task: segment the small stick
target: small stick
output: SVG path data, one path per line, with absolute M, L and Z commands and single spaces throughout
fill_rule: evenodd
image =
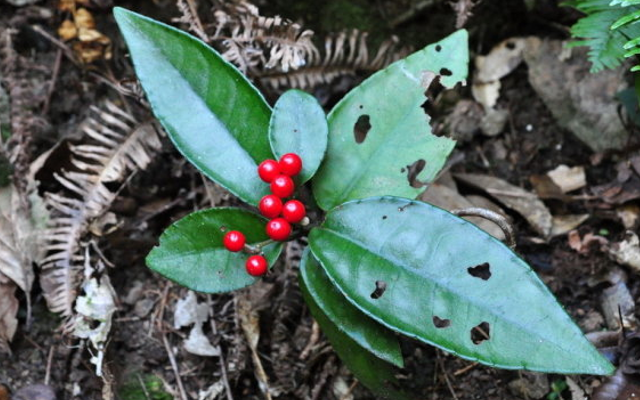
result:
M 223 382 L 225 387 L 227 398 L 229 400 L 234 400 L 233 397 L 228 379 L 227 373 L 226 369 L 224 356 L 220 345 L 217 345 L 216 348 L 219 353 L 220 366 L 223 378 Z M 218 335 L 217 327 L 214 318 L 213 314 L 211 314 L 209 319 L 211 328 L 214 335 Z M 210 312 L 212 309 L 212 304 L 211 295 L 207 293 L 207 301 Z
M 308 357 L 312 349 L 317 343 L 320 337 L 320 328 L 317 322 L 314 319 L 312 326 L 312 331 L 309 340 L 307 344 L 301 353 L 299 357 L 300 360 L 306 360 Z
M 62 50 L 59 48 L 57 52 L 53 70 L 50 85 L 47 92 L 47 96 L 43 105 L 42 114 L 44 115 L 48 114 L 49 109 L 51 100 L 56 84 L 59 75 L 62 58 Z
M 507 244 L 512 250 L 515 249 L 516 245 L 514 229 L 504 216 L 491 210 L 475 207 L 470 208 L 451 210 L 451 213 L 459 217 L 470 216 L 478 217 L 486 219 L 498 225 L 502 230 L 505 236 L 505 240 Z
M 453 373 L 454 376 L 458 376 L 463 374 L 476 367 L 479 364 L 476 362 L 474 362 L 458 370 Z
M 456 394 L 450 381 L 447 373 L 445 369 L 444 364 L 440 356 L 440 354 L 438 350 L 436 350 L 437 360 L 440 367 L 442 371 L 445 381 L 450 392 L 454 400 L 459 400 Z
M 37 25 L 31 25 L 31 28 L 38 33 L 51 42 L 60 49 L 61 49 L 64 55 L 72 62 L 77 66 L 81 66 L 79 62 L 74 55 L 71 49 L 63 42 L 57 39 L 47 32 L 41 27 Z
M 340 400 L 346 400 L 351 394 L 359 382 L 357 379 L 354 379 L 354 381 L 350 386 L 347 391 L 341 398 Z
M 408 10 L 392 20 L 389 24 L 390 28 L 394 28 L 403 23 L 409 20 L 415 16 L 420 12 L 425 9 L 435 4 L 437 0 L 424 0 L 411 7 Z
M 165 308 L 169 291 L 172 285 L 168 283 L 164 290 L 163 297 L 161 303 L 161 307 L 160 314 L 158 320 L 158 328 L 161 334 L 164 346 L 169 358 L 171 366 L 175 375 L 180 395 L 181 400 L 188 400 L 181 378 L 176 360 L 165 332 L 163 327 L 164 321 L 163 322 L 164 312 Z
M 55 351 L 55 345 L 52 345 L 49 350 L 49 353 L 47 359 L 47 363 L 45 376 L 44 381 L 44 385 L 49 385 L 51 373 L 51 370 L 53 358 Z

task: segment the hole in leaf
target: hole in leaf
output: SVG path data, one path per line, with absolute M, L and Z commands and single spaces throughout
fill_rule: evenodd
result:
M 387 215 L 383 215 L 382 218 L 383 220 L 387 219 Z
M 421 181 L 417 179 L 418 175 L 423 171 L 426 165 L 426 161 L 423 159 L 419 159 L 409 166 L 407 166 L 407 178 L 411 187 L 415 188 L 419 188 L 427 185 L 426 183 Z
M 439 52 L 442 50 L 442 47 L 439 45 L 436 45 L 435 49 L 438 53 Z
M 483 322 L 476 326 L 471 329 L 471 339 L 474 344 L 478 345 L 483 342 L 490 339 L 490 324 L 487 322 Z
M 298 129 L 294 129 L 294 132 L 297 133 L 298 131 Z
M 507 42 L 506 45 L 507 48 L 511 50 L 515 49 L 516 47 L 516 45 L 512 42 Z
M 440 75 L 445 76 L 450 76 L 452 75 L 452 71 L 446 68 L 441 68 L 440 71 Z
M 445 328 L 449 327 L 451 323 L 450 319 L 442 319 L 437 316 L 434 315 L 433 318 L 433 323 L 436 328 Z
M 374 291 L 370 294 L 372 299 L 377 299 L 381 297 L 384 293 L 386 289 L 386 282 L 379 280 L 375 282 L 376 287 Z
M 368 115 L 361 115 L 358 119 L 354 126 L 354 135 L 356 143 L 360 144 L 364 142 L 369 131 L 371 129 L 370 118 Z
M 227 227 L 225 226 L 220 226 L 220 231 L 223 232 L 227 231 Z
M 472 276 L 486 281 L 487 280 L 491 277 L 490 264 L 488 262 L 472 267 L 467 268 L 468 273 Z
M 441 84 L 440 80 L 440 76 L 436 76 L 431 83 L 425 92 L 426 100 L 421 106 L 427 115 L 435 115 L 436 113 L 435 106 L 436 100 L 445 89 L 445 87 Z
M 359 109 L 363 109 L 363 105 L 361 103 L 359 106 Z

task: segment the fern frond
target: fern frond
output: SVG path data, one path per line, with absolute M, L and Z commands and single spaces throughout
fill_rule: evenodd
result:
M 371 72 L 376 71 L 399 59 L 403 58 L 411 52 L 411 48 L 399 45 L 399 40 L 395 36 L 383 42 L 378 49 L 373 57 L 370 56 L 367 41 L 368 33 L 353 29 L 350 33 L 344 32 L 325 38 L 324 52 L 321 56 L 319 51 L 310 57 L 306 65 L 296 70 L 287 72 L 281 71 L 265 71 L 257 77 L 261 83 L 277 90 L 284 87 L 290 87 L 304 89 L 311 88 L 321 84 L 327 84 L 339 77 L 349 75 L 354 75 L 359 72 Z
M 105 184 L 111 182 L 120 182 L 131 172 L 146 168 L 161 145 L 157 130 L 150 122 L 140 124 L 130 115 L 112 103 L 106 102 L 103 108 L 92 107 L 91 111 L 93 115 L 84 122 L 81 128 L 92 143 L 71 146 L 72 157 L 71 162 L 76 170 L 53 174 L 59 183 L 71 193 L 63 194 L 48 193 L 47 204 L 55 213 L 50 222 L 50 226 L 46 234 L 48 256 L 43 260 L 40 280 L 49 308 L 66 316 L 71 316 L 83 267 L 84 259 L 81 249 L 80 242 L 88 233 L 90 223 L 108 210 L 116 196 Z
M 640 4 L 640 0 L 579 0 L 565 3 L 587 14 L 571 28 L 572 37 L 581 39 L 571 43 L 570 46 L 589 46 L 589 59 L 592 64 L 591 72 L 596 72 L 608 68 L 618 67 L 626 57 L 625 46 L 629 46 L 629 40 L 640 37 L 640 25 L 633 23 L 640 18 L 640 8 L 636 4 Z
M 308 89 L 320 84 L 328 83 L 341 76 L 355 74 L 362 71 L 370 72 L 377 70 L 410 53 L 410 48 L 398 45 L 398 38 L 393 37 L 383 42 L 373 58 L 370 57 L 366 39 L 367 33 L 356 30 L 330 35 L 324 41 L 324 53 L 320 51 L 312 41 L 314 34 L 311 30 L 304 29 L 301 25 L 277 16 L 268 18 L 260 15 L 258 8 L 246 0 L 234 3 L 217 2 L 214 14 L 215 21 L 199 36 L 213 45 L 222 48 L 222 56 L 248 75 L 275 90 L 286 88 Z M 187 24 L 190 30 L 197 34 L 197 19 L 185 4 L 181 8 L 183 15 L 179 21 Z

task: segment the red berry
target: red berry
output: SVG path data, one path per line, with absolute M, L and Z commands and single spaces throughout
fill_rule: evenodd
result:
M 286 240 L 291 232 L 291 227 L 289 223 L 283 218 L 276 218 L 271 220 L 267 223 L 266 230 L 267 235 L 272 239 L 278 241 L 282 241 Z
M 268 218 L 274 218 L 279 216 L 282 210 L 283 205 L 282 201 L 278 196 L 272 195 L 267 195 L 261 198 L 259 205 L 259 209 L 262 215 Z
M 306 213 L 305 207 L 300 201 L 296 200 L 290 200 L 285 203 L 282 211 L 282 215 L 288 222 L 293 223 L 297 223 L 301 221 L 305 217 Z
M 272 181 L 270 187 L 273 194 L 281 198 L 289 197 L 294 193 L 295 187 L 293 180 L 288 176 L 284 175 L 280 175 Z
M 241 232 L 237 231 L 230 231 L 225 234 L 223 241 L 224 245 L 226 249 L 232 252 L 237 252 L 243 249 L 246 241 L 245 236 Z
M 280 158 L 279 163 L 279 167 L 282 174 L 289 176 L 294 176 L 300 173 L 302 169 L 302 160 L 297 154 L 293 153 L 287 153 Z
M 268 264 L 266 260 L 263 256 L 259 255 L 253 255 L 247 259 L 246 264 L 245 263 L 247 273 L 252 276 L 261 276 L 266 273 L 268 268 Z
M 258 173 L 260 178 L 265 182 L 269 183 L 273 181 L 280 173 L 280 168 L 278 163 L 274 160 L 268 159 L 259 164 L 258 169 Z

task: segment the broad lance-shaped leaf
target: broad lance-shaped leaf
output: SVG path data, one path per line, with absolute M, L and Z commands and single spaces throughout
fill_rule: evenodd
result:
M 257 165 L 264 160 L 273 157 L 268 140 L 268 129 L 271 110 L 261 94 L 235 67 L 227 62 L 214 50 L 198 39 L 172 27 L 116 6 L 114 14 L 130 51 L 137 75 L 148 98 L 154 113 L 182 154 L 208 177 L 221 185 L 243 200 L 254 205 L 268 192 L 268 187 L 257 176 Z
M 245 271 L 245 262 L 249 256 L 243 252 L 232 253 L 223 247 L 223 238 L 226 231 L 233 230 L 241 231 L 250 245 L 268 240 L 265 230 L 266 220 L 259 216 L 248 211 L 236 208 L 216 208 L 194 212 L 174 223 L 161 235 L 159 245 L 152 249 L 146 260 L 148 267 L 169 279 L 198 292 L 213 293 L 227 292 L 247 286 L 257 281 Z M 278 257 L 282 247 L 281 243 L 274 243 L 262 248 L 271 266 Z
M 352 303 L 374 319 L 392 329 L 444 349 L 464 358 L 503 368 L 563 373 L 610 374 L 614 369 L 586 339 L 531 268 L 507 247 L 470 223 L 436 207 L 423 203 L 395 197 L 380 197 L 346 203 L 329 212 L 322 226 L 311 231 L 309 239 L 312 252 L 321 263 L 329 278 Z M 383 293 L 372 296 L 378 285 L 375 281 L 384 282 L 386 287 Z
M 440 82 L 447 88 L 466 79 L 468 67 L 468 54 L 467 31 L 461 30 L 439 42 L 396 62 L 385 69 L 373 75 L 351 91 L 335 106 L 328 116 L 329 126 L 329 141 L 326 157 L 313 181 L 313 189 L 318 205 L 323 209 L 328 210 L 348 200 L 380 195 L 392 195 L 414 198 L 424 190 L 424 185 L 432 181 L 443 165 L 454 146 L 454 142 L 446 137 L 439 138 L 431 134 L 429 119 L 422 107 L 426 100 L 425 91 L 436 77 L 440 74 Z
M 277 158 L 287 153 L 296 153 L 303 159 L 303 168 L 297 179 L 300 184 L 307 181 L 315 174 L 323 159 L 326 151 L 328 138 L 328 126 L 324 111 L 316 99 L 311 95 L 299 90 L 289 90 L 282 95 L 275 104 L 271 118 L 269 132 L 269 138 L 273 152 Z
M 311 254 L 307 246 L 303 254 L 300 266 L 300 278 L 314 302 L 326 317 L 341 331 L 365 349 L 380 358 L 402 368 L 404 363 L 398 340 L 393 332 L 371 319 L 349 303 L 327 277 L 319 263 Z
M 359 381 L 377 395 L 384 399 L 395 400 L 409 400 L 408 396 L 396 388 L 398 384 L 392 365 L 377 357 L 347 335 L 330 320 L 315 301 L 303 279 L 300 279 L 300 285 L 303 297 L 309 308 L 313 317 L 317 321 L 323 332 L 340 358 Z

